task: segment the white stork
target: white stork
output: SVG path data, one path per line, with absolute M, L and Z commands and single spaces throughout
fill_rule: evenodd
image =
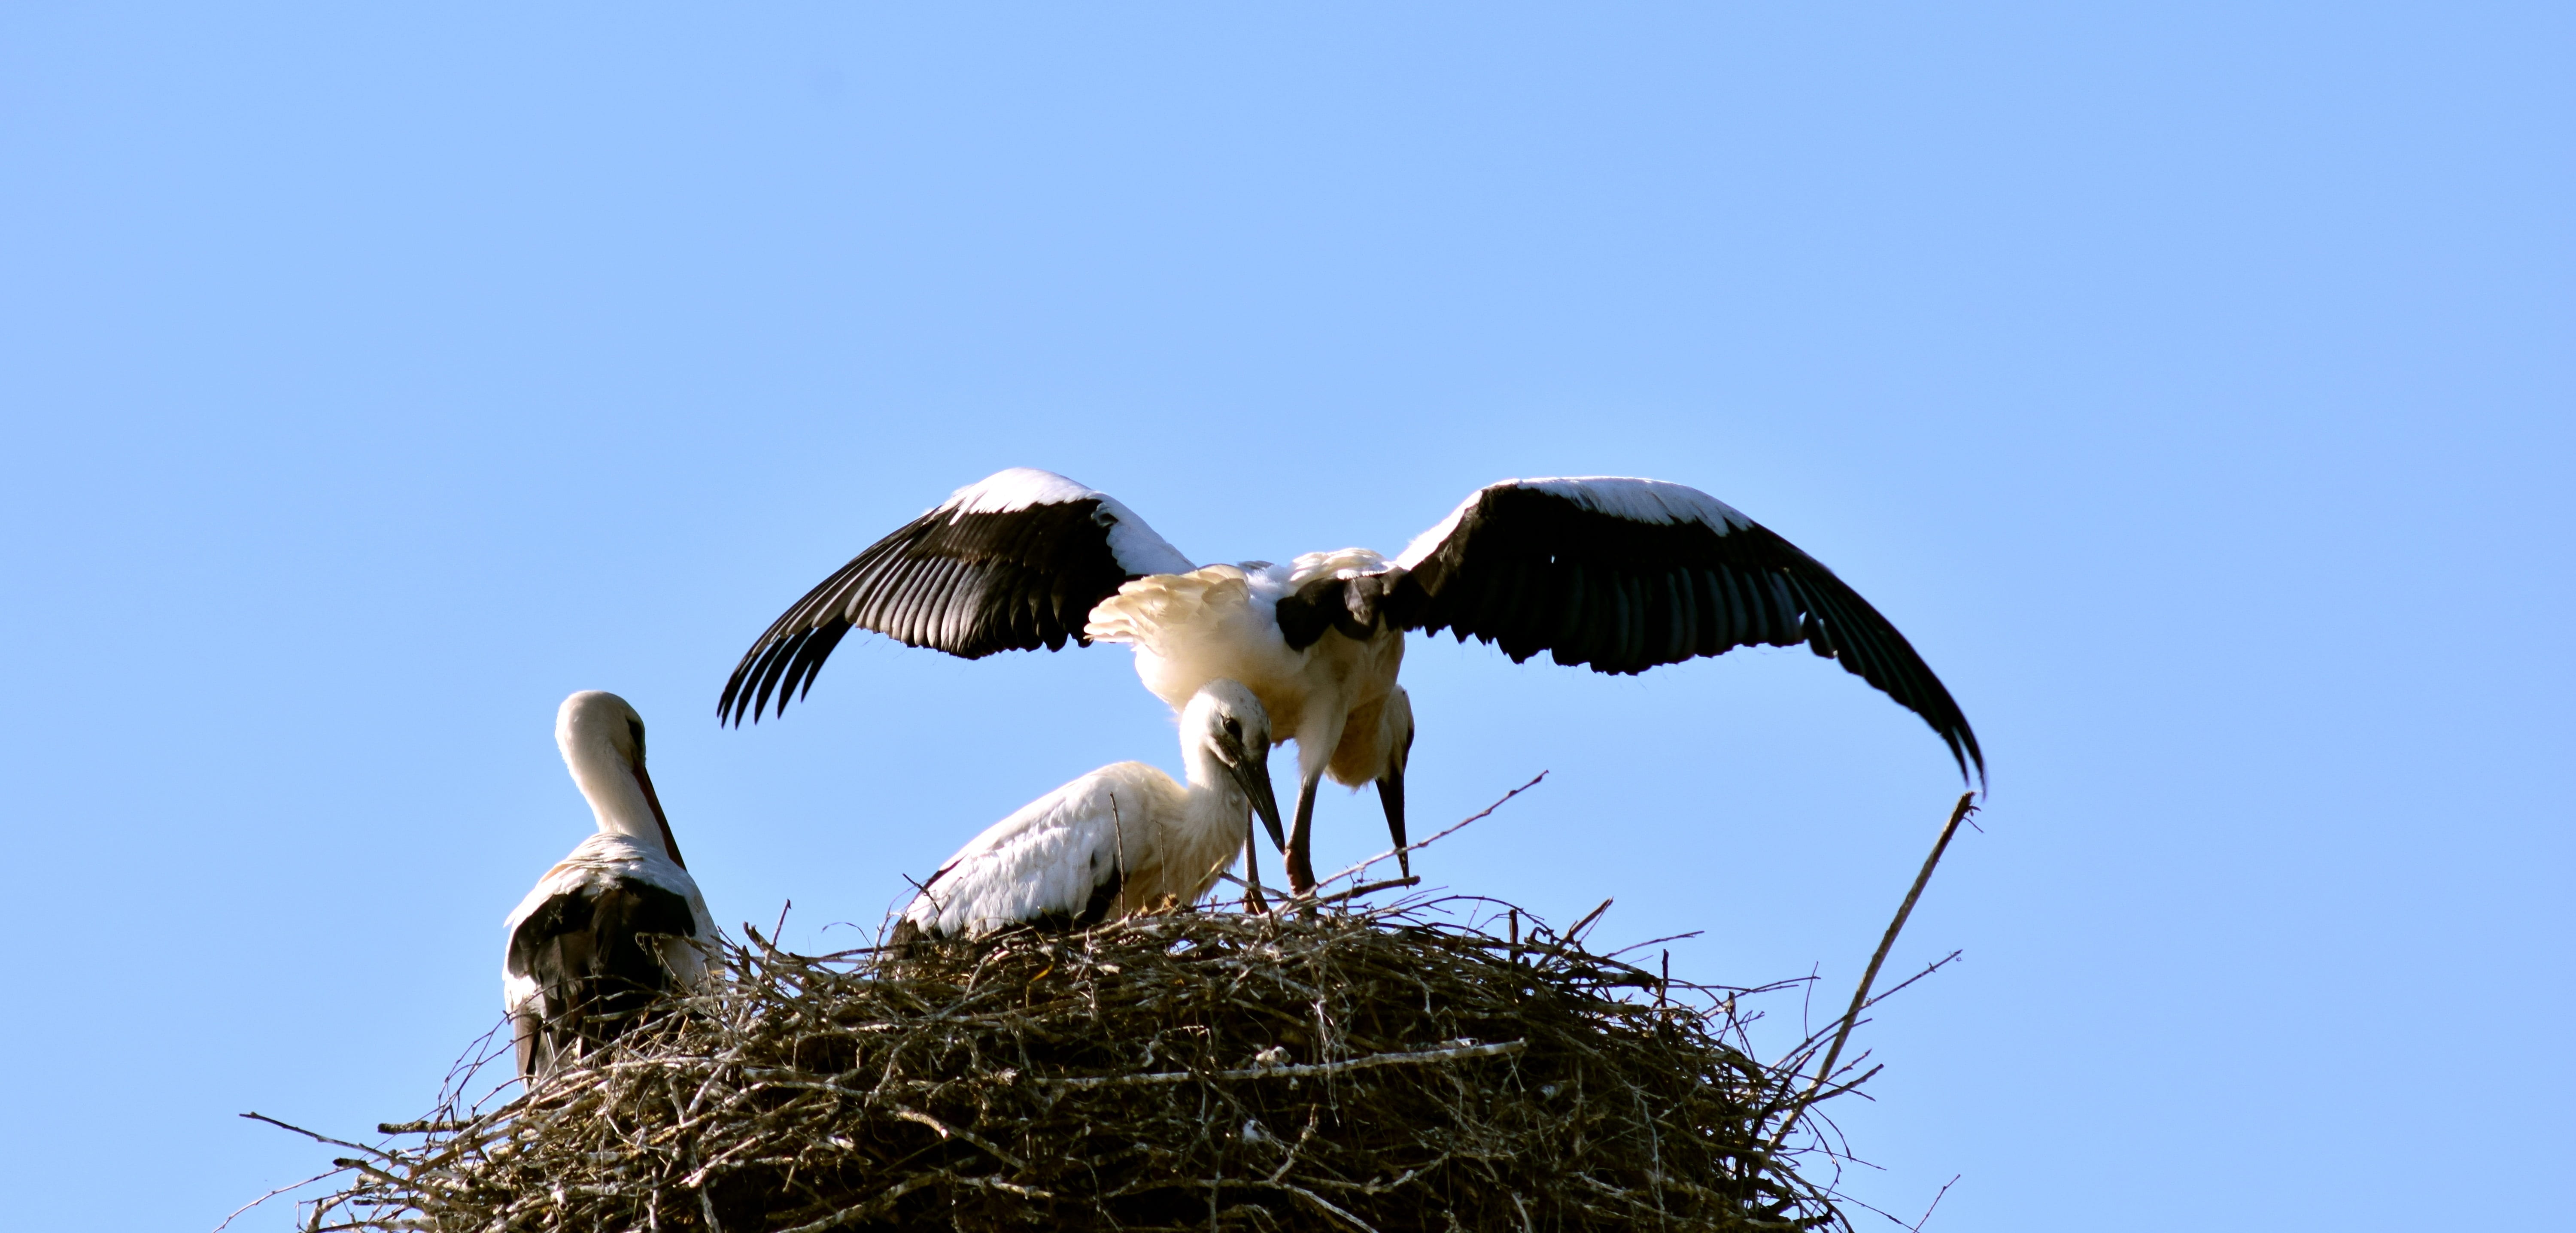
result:
M 1206 681 L 1223 675 L 1249 685 L 1274 719 L 1276 739 L 1299 742 L 1299 796 L 1286 848 L 1292 889 L 1312 885 L 1308 830 L 1318 781 L 1378 784 L 1398 850 L 1404 847 L 1401 783 L 1412 713 L 1395 683 L 1407 630 L 1448 631 L 1497 645 L 1517 663 L 1545 651 L 1558 663 L 1623 674 L 1750 645 L 1809 645 L 1921 716 L 1947 744 L 1965 777 L 1983 758 L 1962 711 L 1901 633 L 1821 563 L 1729 506 L 1690 487 L 1649 479 L 1598 477 L 1505 480 L 1477 490 L 1392 560 L 1360 547 L 1300 556 L 1284 567 L 1260 561 L 1196 567 L 1119 501 L 1057 474 L 1018 467 L 971 485 L 865 550 L 781 615 L 739 661 L 720 699 L 719 716 L 736 722 L 808 690 L 827 655 L 854 626 L 965 657 L 1099 640 L 1133 643 L 1145 686 L 1177 709 Z
M 1199 687 L 1183 706 L 1179 726 L 1187 785 L 1142 762 L 1121 762 L 1090 772 L 1030 803 L 976 836 L 925 881 L 897 924 L 893 939 L 899 946 L 917 937 L 979 936 L 1017 923 L 1077 927 L 1170 904 L 1193 904 L 1213 886 L 1240 847 L 1249 856 L 1248 810 L 1259 814 L 1276 833 L 1279 813 L 1266 768 L 1272 730 L 1264 708 L 1252 691 L 1232 680 L 1215 679 Z
M 522 1079 L 532 1082 L 567 1057 L 614 1038 L 642 1018 L 653 1002 L 677 982 L 693 981 L 704 972 L 704 957 L 695 942 L 712 941 L 716 931 L 699 889 L 685 867 L 646 768 L 644 722 L 626 701 L 610 692 L 588 691 L 571 694 L 559 708 L 555 738 L 573 778 L 594 811 L 597 829 L 541 879 L 506 920 L 504 991 Z

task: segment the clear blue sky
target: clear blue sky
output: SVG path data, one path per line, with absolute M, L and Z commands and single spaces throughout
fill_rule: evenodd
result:
M 344 1134 L 421 1111 L 457 1047 L 496 1020 L 501 916 L 589 823 L 549 740 L 554 704 L 580 687 L 620 691 L 651 721 L 656 782 L 720 919 L 769 921 L 792 896 L 791 943 L 845 945 L 962 838 L 1049 786 L 1120 757 L 1175 763 L 1170 723 L 1116 648 L 969 662 L 853 639 L 786 721 L 720 732 L 711 709 L 733 659 L 784 605 L 878 534 L 995 468 L 1040 465 L 1114 492 L 1203 561 L 1404 542 L 1476 484 L 1515 474 L 1640 473 L 1706 488 L 1825 559 L 1905 629 L 1967 708 L 1993 761 L 1992 808 L 1953 851 L 1897 954 L 1900 968 L 1963 947 L 1965 963 L 1889 1004 L 1863 1037 L 1889 1069 L 1843 1124 L 1872 1161 L 1856 1192 L 1912 1213 L 1957 1173 L 1936 1230 L 2537 1228 L 2561 1219 L 2570 1140 L 2571 454 L 2576 19 L 2560 5 L 695 6 L 15 5 L 0 11 L 0 788 L 20 963 L 0 1037 L 15 1071 L 0 1132 L 0 1226 L 196 1230 L 324 1153 L 232 1115 L 251 1108 Z M 1922 724 L 1804 651 L 1743 654 L 1616 680 L 1417 639 L 1416 825 L 1461 816 L 1543 768 L 1547 785 L 1422 860 L 1434 880 L 1567 919 L 1614 895 L 1606 939 L 1703 929 L 1676 972 L 1738 983 L 1807 974 L 1847 990 L 1958 783 Z M 1333 794 L 1320 817 L 1322 861 L 1370 848 L 1374 802 Z

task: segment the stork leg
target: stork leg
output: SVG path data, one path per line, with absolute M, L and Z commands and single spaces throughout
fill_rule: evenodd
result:
M 1315 876 L 1311 861 L 1312 818 L 1318 790 L 1332 755 L 1343 736 L 1347 718 L 1347 708 L 1338 696 L 1325 695 L 1307 700 L 1305 718 L 1295 736 L 1298 747 L 1299 790 L 1286 853 L 1287 874 L 1293 895 L 1308 895 L 1315 887 Z
M 1393 846 L 1399 861 L 1401 876 L 1410 877 L 1409 854 L 1407 848 L 1403 767 L 1399 764 L 1393 766 L 1375 782 L 1386 817 Z
M 1268 907 L 1261 888 L 1257 860 L 1257 830 L 1254 818 L 1248 811 L 1246 819 L 1246 838 L 1244 850 L 1246 896 L 1244 901 L 1246 912 L 1268 912 Z
M 1314 890 L 1315 878 L 1311 862 L 1311 819 L 1323 768 L 1319 759 L 1318 764 L 1310 773 L 1301 767 L 1300 787 L 1285 860 L 1292 895 L 1304 895 Z

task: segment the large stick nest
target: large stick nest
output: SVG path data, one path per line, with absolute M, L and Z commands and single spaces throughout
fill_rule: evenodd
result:
M 1773 1067 L 1753 1060 L 1733 990 L 1674 983 L 1497 910 L 1481 928 L 1462 916 L 1482 900 L 1408 907 L 1276 914 L 1181 912 L 1121 920 L 1076 934 L 1021 932 L 889 958 L 863 951 L 822 958 L 725 944 L 726 974 L 649 1024 L 486 1112 L 464 1094 L 486 1056 L 461 1069 L 436 1119 L 383 1129 L 395 1138 L 348 1161 L 355 1181 L 308 1208 L 307 1229 L 807 1232 L 854 1226 L 952 1229 L 1395 1230 L 1804 1229 L 1845 1224 L 1824 1190 L 1772 1144 L 1806 1096 L 1795 1069 L 1813 1056 L 1813 1040 Z

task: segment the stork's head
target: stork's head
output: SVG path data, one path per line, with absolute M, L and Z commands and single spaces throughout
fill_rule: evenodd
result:
M 1250 689 L 1235 680 L 1218 678 L 1201 687 L 1183 710 L 1179 724 L 1187 748 L 1212 760 L 1241 787 L 1278 845 L 1285 849 L 1284 831 L 1267 770 L 1267 756 L 1272 744 L 1271 724 L 1265 709 Z
M 603 830 L 617 831 L 647 842 L 658 839 L 675 864 L 681 863 L 680 854 L 646 767 L 645 725 L 633 707 L 616 694 L 593 690 L 574 693 L 560 705 L 556 728 L 557 744 L 578 786 L 590 801 Z
M 614 757 L 621 767 L 640 768 L 645 764 L 644 723 L 631 705 L 617 695 L 605 691 L 589 690 L 571 694 L 559 707 L 556 729 L 556 740 L 568 764 L 576 764 L 581 756 L 597 757 L 602 752 Z

